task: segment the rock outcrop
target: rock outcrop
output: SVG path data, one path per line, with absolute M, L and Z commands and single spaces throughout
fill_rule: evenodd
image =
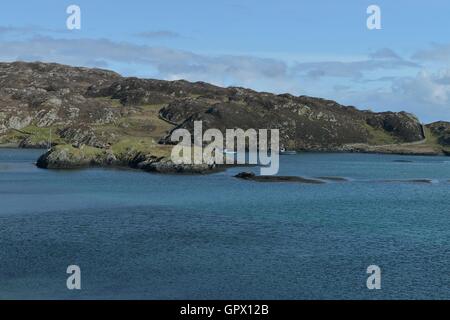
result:
M 91 147 L 84 145 L 78 147 L 67 145 L 60 145 L 54 147 L 37 159 L 37 166 L 41 168 L 52 169 L 71 169 L 87 167 L 127 167 L 144 170 L 149 172 L 168 173 L 174 173 L 197 174 L 210 173 L 220 168 L 213 164 L 195 164 L 189 165 L 173 163 L 169 158 L 163 155 L 154 155 L 131 149 L 128 153 L 116 154 L 110 149 L 102 149 Z

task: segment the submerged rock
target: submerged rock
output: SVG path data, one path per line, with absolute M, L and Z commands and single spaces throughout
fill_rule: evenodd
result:
M 304 177 L 292 176 L 257 176 L 253 173 L 249 172 L 242 172 L 234 176 L 237 178 L 245 180 L 248 180 L 260 182 L 288 182 L 295 183 L 318 184 L 324 184 L 325 182 L 320 180 L 303 178 Z
M 391 183 L 418 183 L 431 184 L 433 181 L 430 179 L 392 179 L 388 179 L 386 180 L 380 180 L 380 182 Z
M 338 182 L 342 182 L 349 181 L 348 179 L 341 177 L 327 176 L 323 176 L 321 177 L 317 177 L 317 179 L 324 180 L 334 181 Z

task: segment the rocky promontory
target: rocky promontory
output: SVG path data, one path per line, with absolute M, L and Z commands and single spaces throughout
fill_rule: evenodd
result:
M 200 164 L 191 165 L 175 164 L 168 158 L 166 153 L 156 149 L 149 152 L 145 152 L 137 150 L 130 150 L 125 153 L 115 153 L 110 149 L 103 149 L 91 147 L 84 145 L 77 147 L 69 145 L 59 145 L 54 147 L 37 159 L 37 166 L 41 168 L 54 169 L 71 169 L 87 167 L 127 167 L 151 172 L 168 173 L 176 173 L 197 174 L 208 173 L 219 169 L 216 165 Z
M 90 166 L 123 166 L 161 172 L 206 172 L 217 169 L 213 165 L 195 166 L 185 166 L 172 163 L 169 156 L 171 148 L 170 133 L 177 128 L 193 129 L 194 121 L 203 121 L 203 131 L 213 127 L 224 131 L 228 128 L 280 129 L 280 145 L 288 150 L 306 151 L 375 152 L 409 154 L 450 154 L 450 123 L 438 122 L 423 126 L 414 115 L 404 112 L 387 112 L 377 113 L 342 105 L 334 101 L 318 98 L 285 94 L 278 95 L 236 87 L 223 88 L 202 82 L 168 81 L 149 79 L 127 78 L 108 70 L 73 67 L 58 64 L 14 62 L 0 64 L 0 145 L 27 148 L 49 148 L 48 152 L 39 159 L 38 166 L 45 168 L 70 168 Z

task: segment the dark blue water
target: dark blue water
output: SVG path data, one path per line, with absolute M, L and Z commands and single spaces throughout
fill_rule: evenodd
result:
M 97 169 L 66 171 L 39 170 L 32 164 L 41 151 L 2 149 L 0 153 L 0 299 L 22 298 L 205 299 L 313 299 L 450 298 L 450 157 L 407 157 L 388 155 L 339 154 L 305 154 L 281 157 L 280 174 L 310 177 L 321 176 L 339 176 L 349 178 L 349 182 L 332 182 L 322 185 L 262 183 L 237 180 L 231 176 L 244 169 L 234 168 L 226 172 L 202 176 L 185 176 L 150 174 L 138 171 Z M 73 264 L 81 266 L 82 291 L 69 291 L 66 287 L 66 267 Z M 367 267 L 373 264 L 379 265 L 382 271 L 382 290 L 366 289 Z M 407 182 L 411 179 L 433 179 L 432 184 Z M 400 159 L 409 159 L 411 163 L 394 162 Z M 406 180 L 397 182 L 381 181 L 387 179 Z

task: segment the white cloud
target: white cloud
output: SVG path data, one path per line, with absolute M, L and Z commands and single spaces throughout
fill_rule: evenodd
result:
M 338 99 L 347 104 L 355 105 L 364 109 L 400 111 L 407 111 L 416 115 L 424 122 L 428 123 L 439 120 L 450 120 L 450 83 L 448 82 L 449 68 L 435 72 L 425 71 L 422 70 L 412 77 L 402 77 L 394 79 L 390 87 L 376 87 L 361 91 L 354 91 L 337 92 Z
M 448 76 L 450 73 L 450 69 L 442 70 L 437 73 L 433 73 L 426 71 L 419 72 L 415 78 L 407 78 L 398 80 L 394 85 L 394 91 L 406 96 L 413 98 L 424 103 L 424 105 L 436 105 L 446 107 L 450 110 L 450 83 L 448 83 Z

